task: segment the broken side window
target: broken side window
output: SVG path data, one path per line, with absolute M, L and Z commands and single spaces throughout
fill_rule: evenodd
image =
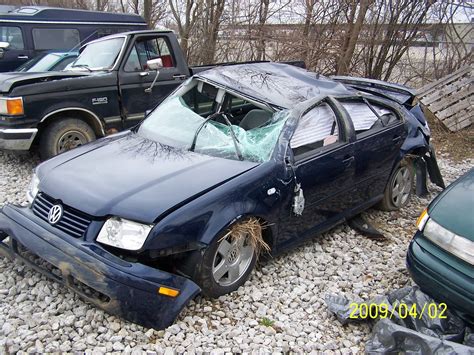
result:
M 336 143 L 339 141 L 339 133 L 336 117 L 329 105 L 322 103 L 305 114 L 300 118 L 296 129 L 290 142 L 290 146 L 293 150 L 295 157 L 316 149 Z
M 196 113 L 204 117 L 214 112 L 216 107 L 216 103 L 215 99 L 217 95 L 217 89 L 214 87 L 206 83 L 204 83 L 199 89 L 197 85 L 190 89 L 190 90 L 181 96 L 183 100 L 189 108 L 190 108 Z
M 374 131 L 399 121 L 398 116 L 393 112 L 382 106 L 367 101 L 354 100 L 350 101 L 346 101 L 340 102 L 349 114 L 352 120 L 357 137 L 362 137 L 370 133 L 370 131 Z

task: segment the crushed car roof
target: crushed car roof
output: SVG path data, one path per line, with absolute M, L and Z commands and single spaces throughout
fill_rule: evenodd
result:
M 341 95 L 348 94 L 351 92 L 342 84 L 323 76 L 292 65 L 269 62 L 257 63 L 226 66 L 220 66 L 198 74 L 198 77 L 203 78 L 233 89 L 247 95 L 281 108 L 291 108 L 299 103 L 320 95 Z

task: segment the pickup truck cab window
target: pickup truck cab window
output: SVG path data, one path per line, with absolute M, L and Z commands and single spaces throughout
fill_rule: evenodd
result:
M 137 39 L 131 50 L 128 58 L 124 67 L 124 71 L 129 72 L 147 70 L 147 60 L 161 58 L 164 68 L 175 67 L 174 61 L 166 39 L 162 37 L 143 37 Z

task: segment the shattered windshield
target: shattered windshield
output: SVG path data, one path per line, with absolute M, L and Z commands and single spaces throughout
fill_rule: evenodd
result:
M 87 45 L 75 61 L 66 67 L 66 70 L 106 70 L 112 68 L 119 54 L 125 39 L 124 37 L 120 37 L 91 43 Z
M 268 160 L 272 153 L 279 135 L 287 117 L 287 111 L 273 112 L 267 107 L 260 107 L 255 104 L 233 95 L 206 83 L 192 80 L 179 89 L 152 112 L 139 128 L 138 133 L 144 137 L 164 144 L 183 149 L 187 149 L 204 154 L 223 158 L 261 162 Z

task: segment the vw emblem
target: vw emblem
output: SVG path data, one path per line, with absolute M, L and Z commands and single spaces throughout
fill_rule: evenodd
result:
M 57 223 L 61 218 L 63 214 L 63 207 L 60 205 L 53 205 L 50 210 L 48 214 L 48 219 L 49 223 L 53 225 Z

